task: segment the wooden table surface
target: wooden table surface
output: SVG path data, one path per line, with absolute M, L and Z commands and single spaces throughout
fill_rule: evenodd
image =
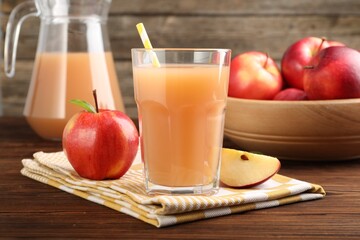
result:
M 360 239 L 360 161 L 309 163 L 297 161 L 282 161 L 282 167 L 279 174 L 322 185 L 328 193 L 324 199 L 265 209 L 199 221 L 158 229 L 139 220 L 105 207 L 83 199 L 25 177 L 20 174 L 21 164 L 21 158 L 31 158 L 33 153 L 40 150 L 50 152 L 62 150 L 61 142 L 56 142 L 43 140 L 36 136 L 28 126 L 23 118 L 15 117 L 0 117 L 0 238 L 17 238 L 22 237 L 47 239 L 52 238 L 148 239 L 301 239 Z M 225 140 L 225 146 L 233 146 Z

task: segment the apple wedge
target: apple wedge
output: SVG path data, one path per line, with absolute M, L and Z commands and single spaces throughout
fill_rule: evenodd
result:
M 281 166 L 280 161 L 276 158 L 264 155 L 257 154 L 233 149 L 223 148 L 222 151 L 222 155 L 221 174 L 220 179 L 222 183 L 228 186 L 233 187 L 241 188 L 246 187 L 250 187 L 262 183 L 270 178 L 278 172 Z

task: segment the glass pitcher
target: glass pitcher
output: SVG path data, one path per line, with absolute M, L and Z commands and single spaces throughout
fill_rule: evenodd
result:
M 16 51 L 19 33 L 22 22 L 29 16 L 38 16 L 41 22 L 37 49 L 32 76 L 24 109 L 24 115 L 30 125 L 37 134 L 46 139 L 61 139 L 63 129 L 70 117 L 82 109 L 70 103 L 70 99 L 81 99 L 94 104 L 92 92 L 96 88 L 99 108 L 116 109 L 124 112 L 123 103 L 107 32 L 107 18 L 111 0 L 30 0 L 22 3 L 15 7 L 10 15 L 6 32 L 4 58 L 5 72 L 8 77 L 14 76 L 15 70 Z

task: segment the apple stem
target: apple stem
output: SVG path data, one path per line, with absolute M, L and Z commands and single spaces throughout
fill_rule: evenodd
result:
M 314 69 L 316 67 L 312 66 L 304 66 L 303 69 Z
M 97 98 L 96 89 L 93 90 L 93 95 L 95 103 L 95 105 L 96 113 L 99 113 L 98 103 Z
M 264 64 L 263 66 L 265 69 L 268 63 L 269 55 L 270 54 L 266 53 L 266 59 Z
M 320 43 L 317 53 L 318 52 L 320 51 L 322 47 L 324 42 L 327 40 L 326 37 L 322 37 L 321 39 L 322 39 L 321 45 Z

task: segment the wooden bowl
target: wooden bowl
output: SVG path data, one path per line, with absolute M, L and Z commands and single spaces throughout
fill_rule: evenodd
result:
M 317 101 L 274 101 L 239 99 L 229 97 L 227 102 L 224 135 L 238 145 L 240 149 L 248 151 L 254 151 L 284 159 L 295 160 L 310 160 L 325 161 L 346 160 L 360 158 L 360 99 L 329 100 Z

